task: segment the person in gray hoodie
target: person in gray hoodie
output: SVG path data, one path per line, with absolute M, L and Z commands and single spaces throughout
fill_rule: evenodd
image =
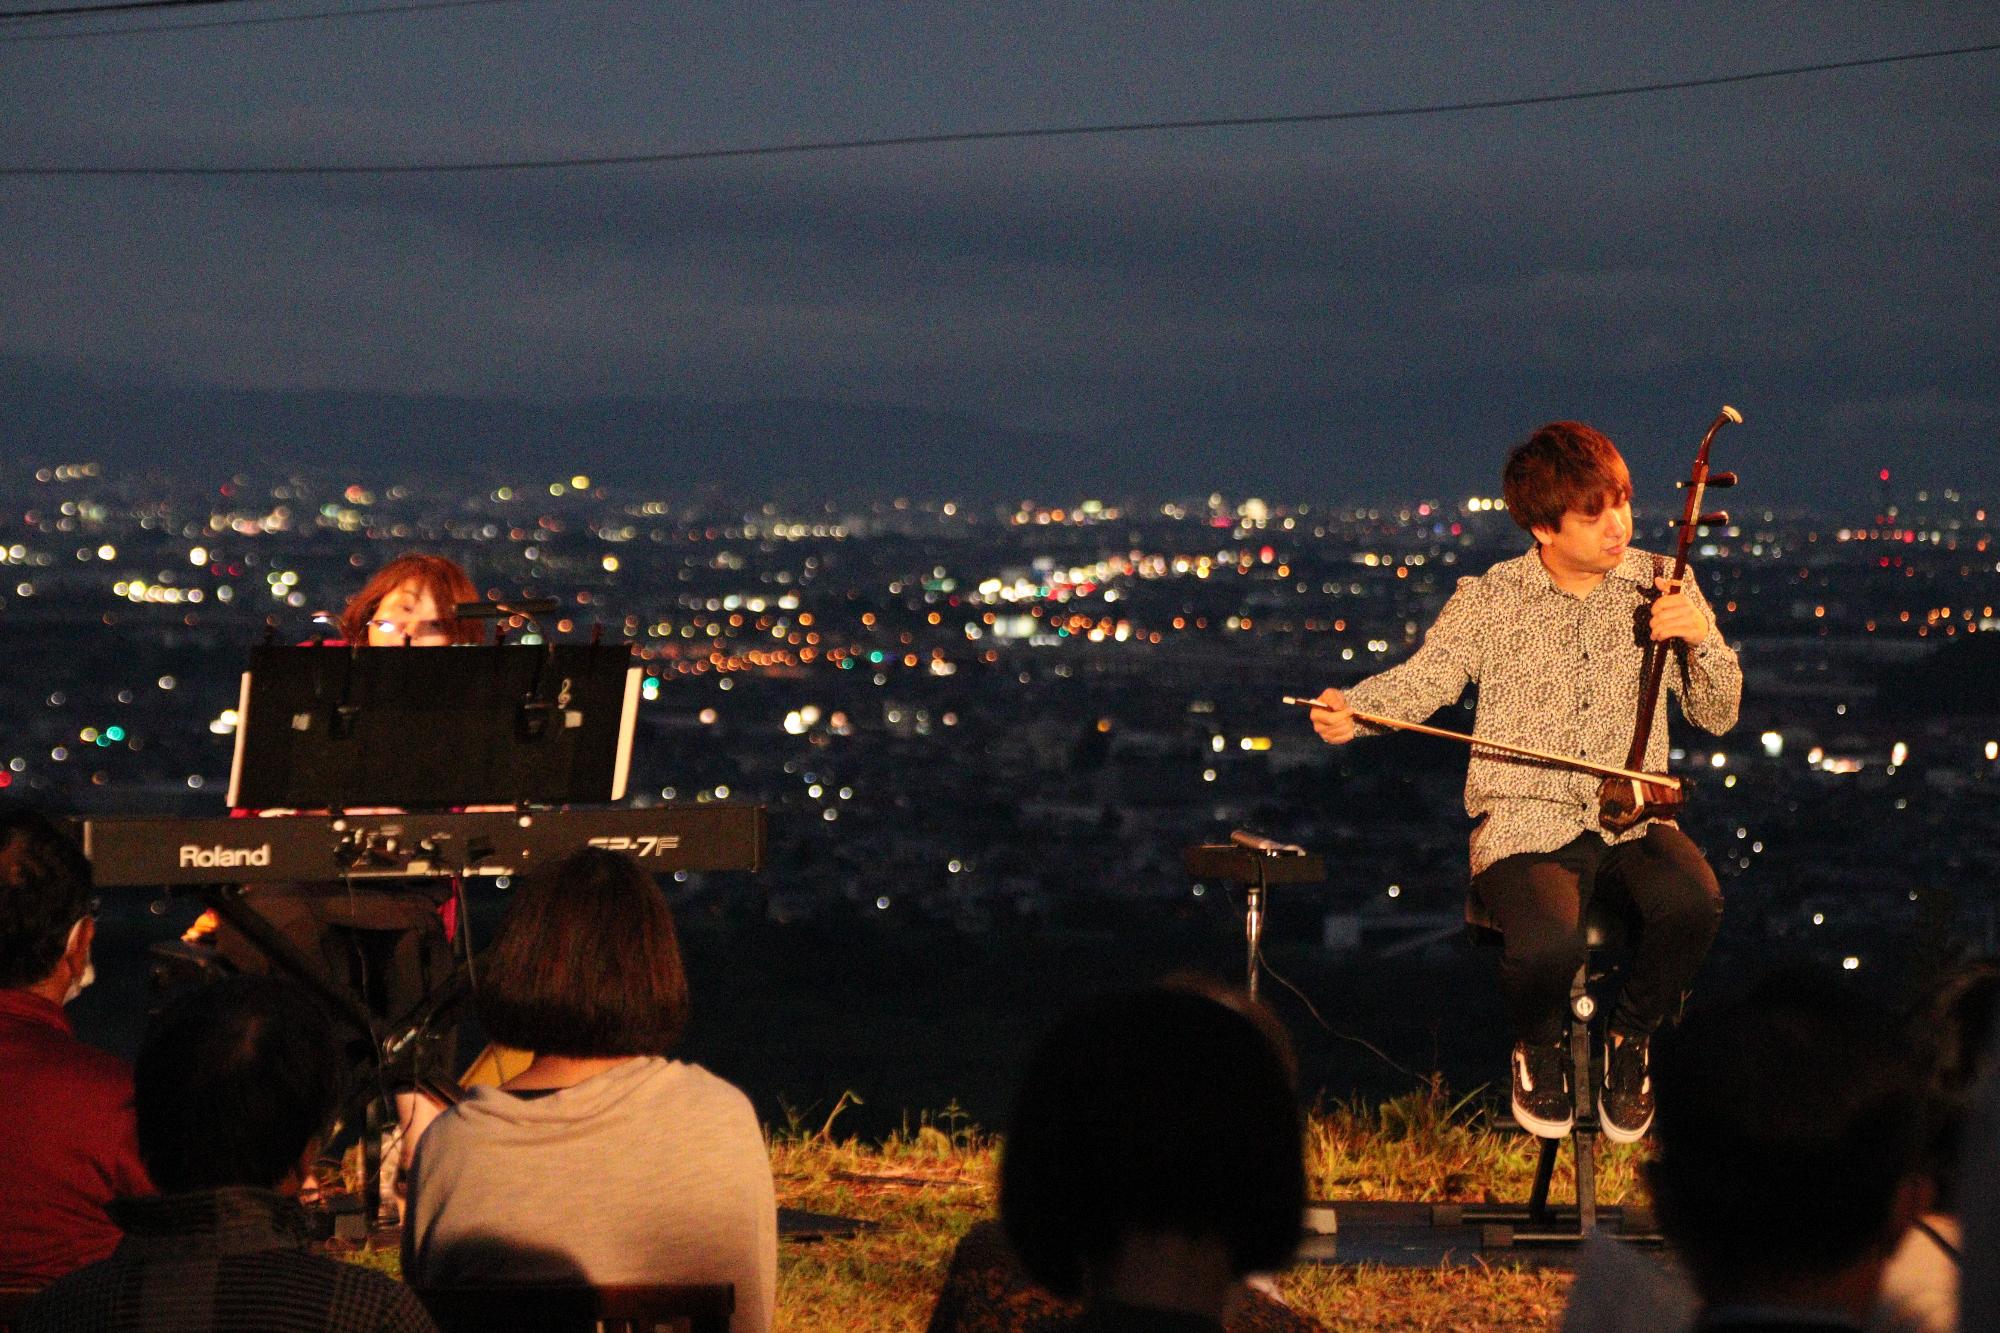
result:
M 480 1087 L 433 1123 L 418 1148 L 403 1243 L 403 1274 L 413 1285 L 731 1283 L 736 1294 L 731 1333 L 767 1333 L 772 1319 L 776 1269 L 776 1205 L 768 1151 L 751 1104 L 739 1089 L 698 1066 L 666 1058 L 685 1026 L 689 996 L 671 913 L 655 882 L 627 855 L 586 848 L 531 879 L 518 893 L 482 970 L 478 1012 L 491 1039 L 534 1054 L 528 1069 L 497 1087 Z

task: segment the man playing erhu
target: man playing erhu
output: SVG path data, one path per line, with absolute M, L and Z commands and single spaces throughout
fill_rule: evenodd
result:
M 1411 658 L 1346 690 L 1326 689 L 1310 714 L 1317 734 L 1333 745 L 1380 730 L 1356 719 L 1354 710 L 1413 723 L 1458 700 L 1468 683 L 1479 688 L 1474 736 L 1599 765 L 1623 765 L 1634 737 L 1645 636 L 1672 649 L 1665 680 L 1689 721 L 1719 735 L 1737 720 L 1741 670 L 1692 578 L 1673 588 L 1666 559 L 1633 548 L 1630 471 L 1610 440 L 1586 424 L 1564 421 L 1545 425 L 1512 451 L 1504 469 L 1504 495 L 1511 516 L 1535 541 L 1530 551 L 1461 581 Z M 1562 1028 L 1570 983 L 1584 956 L 1582 920 L 1597 894 L 1628 904 L 1640 927 L 1633 958 L 1610 1024 L 1600 1111 L 1604 1132 L 1621 1143 L 1642 1137 L 1653 1117 L 1648 1040 L 1685 993 L 1713 941 L 1722 907 L 1717 879 L 1695 846 L 1670 819 L 1647 817 L 1620 831 L 1601 823 L 1597 775 L 1475 747 L 1468 768 L 1464 803 L 1478 821 L 1470 837 L 1472 895 L 1504 935 L 1501 984 L 1515 1039 L 1511 1076 L 1513 1114 L 1524 1127 L 1543 1137 L 1562 1138 L 1575 1123 Z M 1664 774 L 1669 740 L 1663 707 L 1650 720 L 1643 770 Z

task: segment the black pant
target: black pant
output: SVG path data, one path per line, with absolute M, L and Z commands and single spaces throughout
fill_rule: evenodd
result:
M 1613 1031 L 1650 1036 L 1686 992 L 1715 937 L 1722 911 L 1718 881 L 1694 844 L 1678 829 L 1654 823 L 1640 839 L 1609 845 L 1596 833 L 1584 833 L 1555 852 L 1516 854 L 1493 864 L 1474 878 L 1471 889 L 1499 925 L 1505 941 L 1499 977 L 1516 1039 L 1551 1043 L 1561 1038 L 1570 985 L 1585 956 L 1582 922 L 1597 895 L 1628 911 L 1639 927 L 1633 955 L 1611 1023 Z

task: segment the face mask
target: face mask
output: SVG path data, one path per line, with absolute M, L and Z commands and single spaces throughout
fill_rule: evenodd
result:
M 75 1000 L 83 990 L 95 981 L 94 960 L 87 959 L 83 970 L 73 978 L 65 994 L 62 1002 L 65 1006 Z M 72 926 L 65 947 L 65 954 L 74 949 L 87 917 L 81 918 Z

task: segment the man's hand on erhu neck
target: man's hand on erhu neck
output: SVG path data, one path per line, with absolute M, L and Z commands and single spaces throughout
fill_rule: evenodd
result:
M 1652 604 L 1650 616 L 1650 638 L 1656 642 L 1677 639 L 1691 646 L 1698 645 L 1708 636 L 1711 626 L 1710 617 L 1668 578 L 1658 578 L 1653 582 L 1662 595 Z

